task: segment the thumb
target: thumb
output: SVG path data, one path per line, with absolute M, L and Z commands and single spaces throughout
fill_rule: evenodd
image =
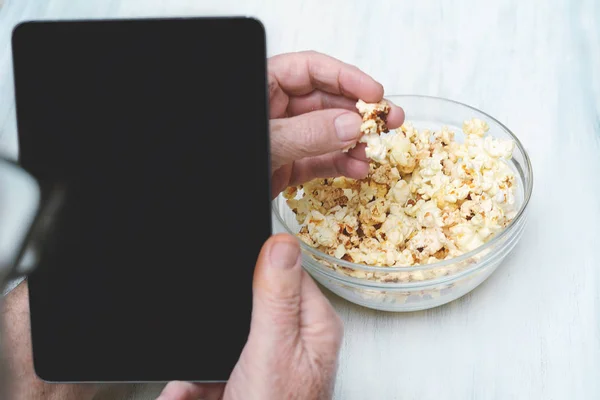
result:
M 253 306 L 251 334 L 258 334 L 262 339 L 271 338 L 273 345 L 282 338 L 295 339 L 299 333 L 301 305 L 302 277 L 302 271 L 300 263 L 301 255 L 298 240 L 289 234 L 278 234 L 271 237 L 263 246 L 256 265 L 253 284 Z
M 284 165 L 306 157 L 321 155 L 344 149 L 359 140 L 362 119 L 357 113 L 341 109 L 329 109 L 316 111 L 289 118 L 271 120 L 270 125 L 272 166 L 273 171 Z

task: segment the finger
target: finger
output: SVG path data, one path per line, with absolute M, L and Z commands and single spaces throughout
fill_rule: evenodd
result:
M 367 144 L 363 143 L 358 143 L 354 148 L 350 149 L 347 153 L 349 156 L 358 160 L 364 161 L 368 161 L 370 160 L 366 155 L 365 149 Z
M 291 174 L 288 185 L 296 185 L 304 183 L 316 178 L 326 178 L 343 176 L 354 179 L 361 179 L 366 177 L 369 171 L 369 165 L 367 161 L 357 159 L 340 152 L 322 156 L 303 159 L 295 162 Z
M 317 90 L 302 96 L 294 96 L 290 98 L 286 97 L 285 102 L 287 105 L 287 116 L 293 116 L 300 115 L 311 111 L 335 108 L 340 109 L 344 109 L 352 111 L 357 111 L 356 105 L 356 101 L 343 96 L 330 94 L 322 91 Z M 405 113 L 403 109 L 390 101 L 386 100 L 390 106 L 390 111 L 387 118 L 387 124 L 390 129 L 395 129 L 399 127 L 404 123 L 405 117 Z M 278 111 L 281 115 L 284 112 L 278 109 Z M 284 102 L 280 101 L 283 105 Z M 283 97 L 284 95 L 278 96 Z
M 269 58 L 268 70 L 277 80 L 281 88 L 290 95 L 305 95 L 317 89 L 355 99 L 362 99 L 367 102 L 376 102 L 382 99 L 384 93 L 383 86 L 358 68 L 326 55 L 310 51 L 283 54 Z
M 225 384 L 223 383 L 197 384 L 180 381 L 172 381 L 167 384 L 161 393 L 157 400 L 217 400 L 221 398 L 224 390 Z
M 251 327 L 251 335 L 255 338 L 261 338 L 261 342 L 275 346 L 283 341 L 295 341 L 299 337 L 301 280 L 300 249 L 298 239 L 288 234 L 278 234 L 271 237 L 263 246 L 256 265 L 253 283 L 253 307 Z
M 278 84 L 277 80 L 273 74 L 269 72 L 268 75 L 269 103 L 269 112 L 271 118 L 280 118 L 285 116 L 289 101 L 289 97 Z
M 336 95 L 317 90 L 302 96 L 294 96 L 289 99 L 287 108 L 288 116 L 295 116 L 317 110 L 329 109 L 333 108 L 350 110 L 356 112 L 356 101 L 340 95 Z
M 280 168 L 273 172 L 271 179 L 271 199 L 275 199 L 285 188 L 289 186 L 290 179 L 293 169 L 293 164 L 288 164 Z
M 395 129 L 399 127 L 404 123 L 405 117 L 405 113 L 403 109 L 390 101 L 386 100 L 390 106 L 390 111 L 387 117 L 386 121 L 386 125 L 391 129 Z
M 367 176 L 369 169 L 369 163 L 365 160 L 360 160 L 346 153 L 338 152 L 315 157 L 308 158 L 297 161 L 293 164 L 284 166 L 274 172 L 272 178 L 272 198 L 275 198 L 285 187 L 301 184 L 316 178 L 326 178 L 343 176 L 354 179 L 361 179 Z
M 328 110 L 321 110 L 289 118 L 270 120 L 271 154 L 272 170 L 274 171 L 280 167 L 302 158 L 325 154 L 342 149 L 356 142 L 360 134 L 360 127 L 362 120 L 358 114 L 344 110 L 332 109 Z

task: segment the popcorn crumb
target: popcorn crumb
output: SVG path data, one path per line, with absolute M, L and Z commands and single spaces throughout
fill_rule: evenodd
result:
M 447 126 L 434 131 L 416 129 L 409 121 L 396 130 L 388 131 L 385 121 L 390 108 L 385 101 L 371 104 L 359 100 L 356 106 L 363 119 L 361 142 L 367 143 L 367 156 L 371 158 L 369 175 L 360 181 L 342 177 L 331 179 L 316 179 L 303 185 L 286 189 L 284 194 L 301 227 L 299 237 L 308 244 L 331 256 L 360 264 L 388 267 L 424 265 L 456 257 L 480 247 L 508 225 L 516 214 L 515 203 L 516 177 L 508 163 L 514 149 L 514 142 L 487 136 L 489 127 L 486 122 L 475 118 L 463 122 L 462 128 L 465 138 L 463 143 L 455 142 L 455 134 Z M 452 266 L 433 271 L 414 271 L 401 276 L 397 273 L 380 275 L 379 279 L 386 282 L 415 281 L 433 278 L 451 273 Z M 362 278 L 365 272 L 346 268 L 343 273 Z

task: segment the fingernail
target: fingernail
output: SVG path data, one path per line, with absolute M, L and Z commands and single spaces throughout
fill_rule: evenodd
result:
M 352 113 L 348 112 L 341 115 L 336 118 L 334 122 L 337 135 L 339 140 L 344 142 L 358 139 L 360 132 L 361 119 L 359 115 Z
M 272 266 L 279 268 L 289 269 L 295 266 L 298 260 L 300 253 L 299 246 L 291 243 L 287 241 L 279 241 L 274 244 L 270 252 L 270 261 Z

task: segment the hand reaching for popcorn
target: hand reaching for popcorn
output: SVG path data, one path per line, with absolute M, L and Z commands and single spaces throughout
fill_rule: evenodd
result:
M 341 150 L 355 144 L 360 135 L 361 118 L 356 109 L 357 99 L 375 103 L 382 100 L 384 92 L 383 86 L 357 68 L 325 55 L 313 52 L 300 52 L 279 55 L 271 58 L 268 63 L 271 128 L 272 185 L 274 197 L 288 186 L 303 183 L 315 178 L 341 176 L 359 179 L 367 175 L 369 167 L 362 144 L 346 153 Z M 390 103 L 391 108 L 387 118 L 387 125 L 391 130 L 401 126 L 404 121 L 404 113 L 401 108 Z

